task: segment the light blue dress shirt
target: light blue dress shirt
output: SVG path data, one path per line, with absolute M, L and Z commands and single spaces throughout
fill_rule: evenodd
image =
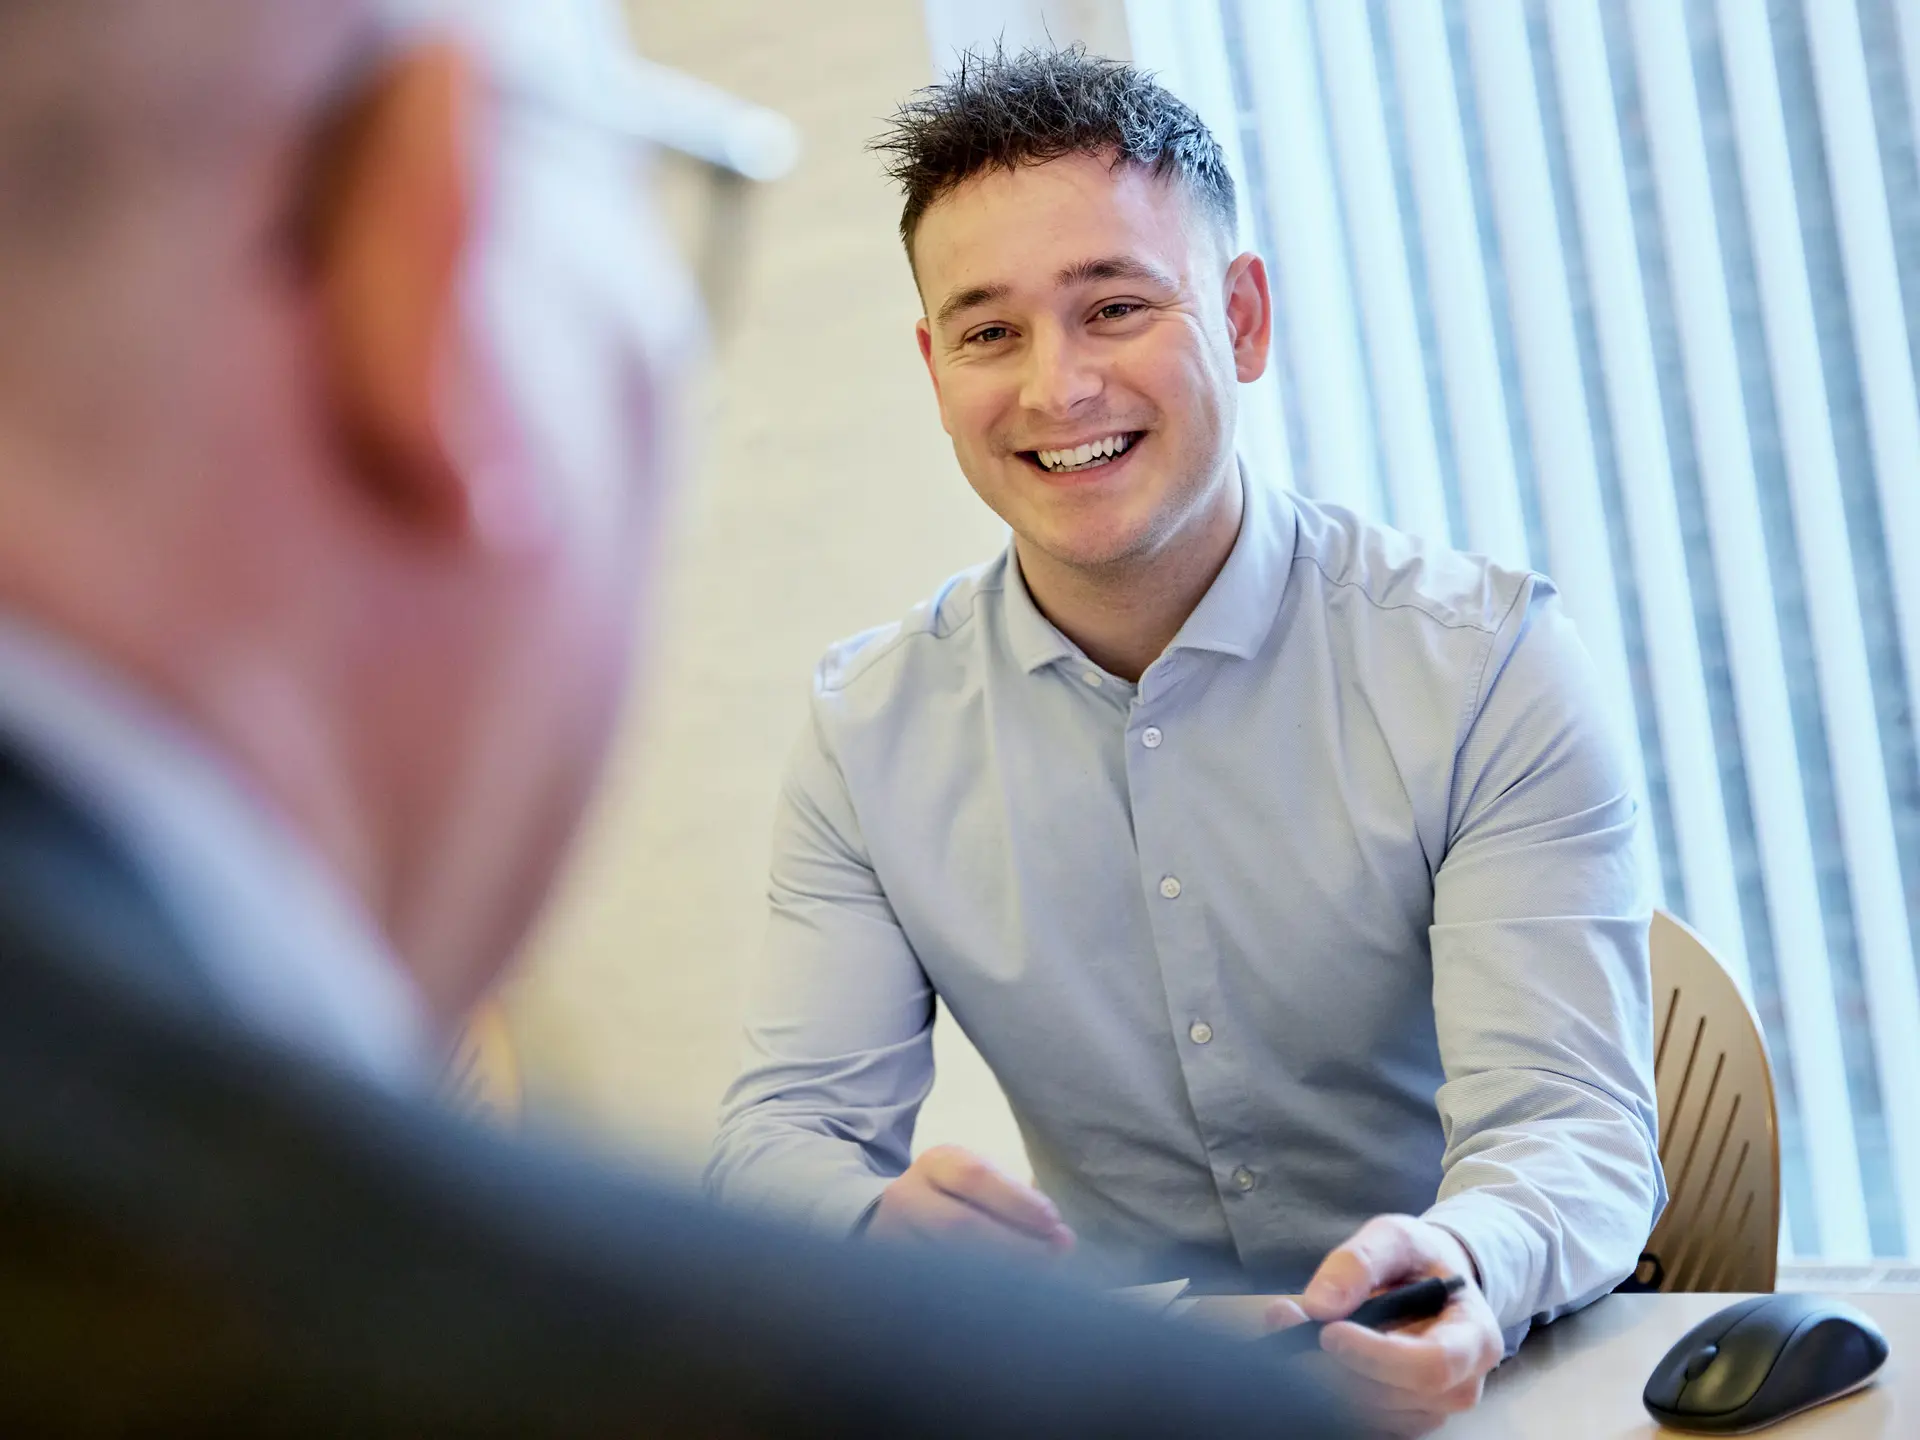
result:
M 912 1125 L 931 1084 L 934 996 L 941 997 L 1003 1085 L 1040 1184 L 1087 1245 L 1135 1278 L 1233 1271 L 1260 1285 L 1295 1286 L 1362 1221 L 1379 1212 L 1423 1213 L 1466 1243 L 1508 1335 L 1601 1295 L 1632 1270 L 1666 1194 L 1655 1151 L 1647 933 L 1635 800 L 1591 663 L 1547 580 L 1416 541 L 1342 511 L 1249 483 L 1242 529 L 1222 572 L 1167 650 L 1132 685 L 1096 667 L 1035 608 L 1011 552 L 951 581 L 903 622 L 840 643 L 826 655 L 777 811 L 768 937 L 749 1003 L 746 1068 L 727 1096 L 707 1180 L 723 1200 L 801 1210 L 828 1227 L 853 1228 L 909 1160 Z

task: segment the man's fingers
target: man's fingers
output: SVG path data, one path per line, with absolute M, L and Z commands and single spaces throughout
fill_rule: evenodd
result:
M 1073 1248 L 1074 1238 L 1046 1198 L 1011 1181 L 983 1161 L 958 1147 L 936 1147 L 917 1158 L 907 1171 L 886 1188 L 865 1232 L 877 1238 L 893 1237 L 980 1246 L 1036 1256 L 1057 1256 Z
M 1455 1321 L 1447 1315 L 1420 1332 L 1378 1332 L 1347 1323 L 1331 1323 L 1322 1335 L 1322 1346 L 1356 1373 L 1387 1386 L 1420 1393 L 1422 1404 L 1432 1404 L 1434 1396 L 1450 1391 L 1484 1373 L 1499 1357 L 1487 1354 L 1488 1342 L 1480 1327 L 1464 1314 Z
M 1268 1332 L 1287 1329 L 1306 1322 L 1310 1318 L 1295 1299 L 1287 1297 L 1274 1300 L 1262 1315 Z
M 1052 1202 L 1037 1191 L 1019 1183 L 979 1157 L 957 1147 L 937 1147 L 926 1152 L 918 1162 L 930 1184 L 940 1192 L 987 1215 L 1002 1224 L 1060 1249 L 1072 1244 L 1072 1236 Z
M 1378 1289 L 1422 1275 L 1461 1269 L 1457 1244 L 1425 1224 L 1407 1217 L 1381 1217 L 1365 1226 L 1326 1260 L 1303 1298 L 1308 1313 L 1329 1320 L 1320 1336 L 1322 1351 L 1345 1372 L 1346 1387 L 1391 1434 L 1422 1435 L 1437 1427 L 1447 1416 L 1469 1408 L 1479 1399 L 1485 1375 L 1502 1358 L 1499 1327 L 1485 1299 L 1471 1285 L 1453 1298 L 1437 1318 L 1393 1331 L 1375 1331 L 1342 1319 L 1353 1303 Z
M 938 1243 L 989 1248 L 1003 1253 L 1022 1254 L 1038 1257 L 1057 1253 L 1059 1245 L 1007 1224 L 973 1205 L 928 1185 L 915 1201 L 911 1224 L 914 1232 L 924 1238 Z
M 1418 1245 L 1414 1225 L 1397 1216 L 1381 1216 L 1368 1221 L 1348 1240 L 1327 1255 L 1310 1282 L 1302 1298 L 1304 1310 L 1314 1318 L 1325 1321 L 1344 1317 L 1375 1291 L 1424 1272 L 1426 1265 Z
M 1323 1320 L 1334 1320 L 1346 1316 L 1376 1288 L 1370 1269 L 1365 1260 L 1348 1244 L 1329 1253 L 1311 1279 L 1302 1297 L 1302 1306 L 1310 1316 Z

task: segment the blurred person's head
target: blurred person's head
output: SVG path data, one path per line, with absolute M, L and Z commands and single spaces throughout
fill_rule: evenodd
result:
M 0 604 L 84 648 L 176 711 L 297 826 L 365 901 L 439 1014 L 460 1011 L 513 953 L 545 893 L 600 769 L 627 679 L 663 474 L 670 379 L 659 362 L 661 316 L 684 315 L 643 216 L 628 142 L 513 99 L 470 38 L 396 22 L 385 0 L 0 0 Z
M 1072 49 L 967 55 L 947 81 L 917 93 L 877 144 L 906 195 L 900 229 L 925 310 L 917 335 L 960 466 L 975 490 L 1016 532 L 1023 562 L 1120 577 L 1180 541 L 1239 520 L 1233 446 L 1238 384 L 1264 372 L 1270 331 L 1267 279 L 1259 257 L 1235 251 L 1235 189 L 1217 142 L 1192 110 L 1139 70 Z

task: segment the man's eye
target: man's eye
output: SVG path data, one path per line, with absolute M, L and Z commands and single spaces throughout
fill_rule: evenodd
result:
M 967 343 L 995 343 L 1005 338 L 1011 333 L 1007 326 L 987 326 L 970 336 Z
M 1134 302 L 1112 302 L 1099 308 L 1095 313 L 1095 319 L 1112 320 L 1124 318 L 1142 307 Z

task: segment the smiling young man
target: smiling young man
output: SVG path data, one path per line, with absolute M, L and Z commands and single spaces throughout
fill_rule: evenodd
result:
M 834 646 L 823 663 L 777 816 L 768 942 L 748 1021 L 748 1066 L 730 1093 L 708 1178 L 728 1199 L 801 1206 L 824 1224 L 880 1235 L 969 1238 L 1050 1255 L 1080 1245 L 1139 1278 L 1200 1274 L 1304 1292 L 1305 1311 L 1333 1320 L 1376 1288 L 1428 1273 L 1475 1281 L 1431 1327 L 1391 1336 L 1331 1325 L 1323 1341 L 1398 1428 L 1417 1433 L 1477 1399 L 1483 1376 L 1532 1321 L 1585 1304 L 1628 1274 L 1665 1197 L 1654 1144 L 1645 901 L 1637 876 L 1636 807 L 1589 663 L 1550 585 L 1283 493 L 1236 462 L 1237 389 L 1266 367 L 1272 319 L 1263 261 L 1233 247 L 1233 188 L 1216 143 L 1192 112 L 1137 71 L 1069 50 L 976 59 L 907 106 L 882 144 L 907 195 L 901 229 L 925 309 L 917 340 L 962 472 L 1014 533 L 1006 554 L 951 581 L 904 621 Z M 1023 1129 L 1037 1189 L 946 1146 L 909 1161 L 913 1119 L 932 1082 L 931 1030 L 937 994 L 992 1066 Z

